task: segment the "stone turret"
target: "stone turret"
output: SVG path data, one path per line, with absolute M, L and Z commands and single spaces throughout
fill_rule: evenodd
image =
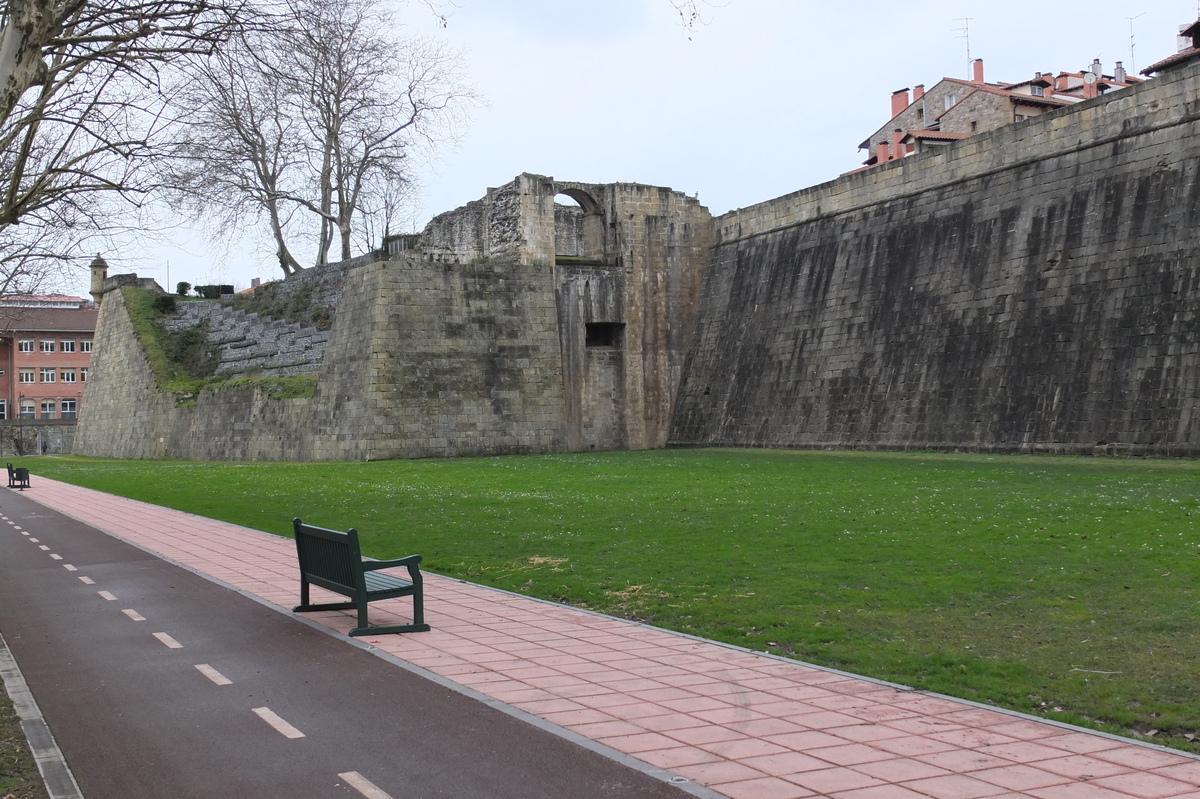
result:
M 104 291 L 104 282 L 107 276 L 108 265 L 98 252 L 96 258 L 90 263 L 91 279 L 91 288 L 90 293 L 93 298 L 95 305 L 99 309 Z

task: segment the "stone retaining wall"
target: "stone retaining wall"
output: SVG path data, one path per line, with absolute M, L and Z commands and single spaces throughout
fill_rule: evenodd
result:
M 1200 70 L 1164 75 L 1142 86 L 723 216 L 703 292 L 701 311 L 670 440 L 672 444 L 786 447 L 959 448 L 979 450 L 1200 455 L 1200 425 L 1194 412 L 1200 390 L 1200 162 Z

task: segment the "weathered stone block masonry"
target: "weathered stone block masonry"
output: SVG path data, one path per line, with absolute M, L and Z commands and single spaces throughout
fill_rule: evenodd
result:
M 681 446 L 933 448 L 1197 456 L 1200 452 L 1200 420 L 1194 418 L 1200 376 L 1200 69 L 1187 67 L 1128 90 L 712 219 L 696 201 L 666 189 L 629 184 L 589 185 L 527 175 L 433 221 L 411 248 L 348 262 L 313 398 L 274 401 L 255 388 L 205 392 L 186 408 L 155 388 L 116 291 L 105 295 L 75 452 L 91 455 L 233 459 L 359 459 Z M 579 207 L 554 205 L 556 193 L 575 197 Z

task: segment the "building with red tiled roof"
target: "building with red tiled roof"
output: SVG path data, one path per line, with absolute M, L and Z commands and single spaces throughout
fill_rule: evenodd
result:
M 1142 82 L 1140 78 L 1128 76 L 1119 61 L 1112 75 L 1105 75 L 1098 60 L 1083 72 L 1035 73 L 1034 78 L 1018 83 L 989 83 L 984 80 L 982 59 L 973 62 L 973 80 L 943 78 L 928 91 L 920 84 L 913 90 L 911 100 L 908 87 L 892 94 L 892 118 L 859 146 L 869 152 L 864 166 L 870 167 L 957 141 L 975 134 L 1018 122 L 1112 91 Z
M 93 339 L 98 313 L 92 304 L 81 298 L 62 295 L 43 296 L 0 297 L 0 420 L 72 421 L 76 419 L 88 375 Z
M 1182 26 L 1179 35 L 1179 51 L 1173 55 L 1161 60 L 1142 70 L 1141 73 L 1148 76 L 1169 71 L 1190 63 L 1200 57 L 1200 20 L 1189 25 Z

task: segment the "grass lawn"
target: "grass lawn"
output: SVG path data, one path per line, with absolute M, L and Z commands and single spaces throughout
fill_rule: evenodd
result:
M 0 799 L 47 799 L 47 792 L 9 697 L 0 681 Z
M 1200 462 L 972 455 L 686 450 L 527 457 L 322 464 L 240 464 L 35 458 L 20 461 L 43 475 L 285 535 L 294 515 L 321 526 L 359 528 L 369 554 L 383 558 L 422 552 L 431 571 L 645 621 L 661 626 L 914 686 L 1194 750 L 1200 727 L 1200 601 Z

